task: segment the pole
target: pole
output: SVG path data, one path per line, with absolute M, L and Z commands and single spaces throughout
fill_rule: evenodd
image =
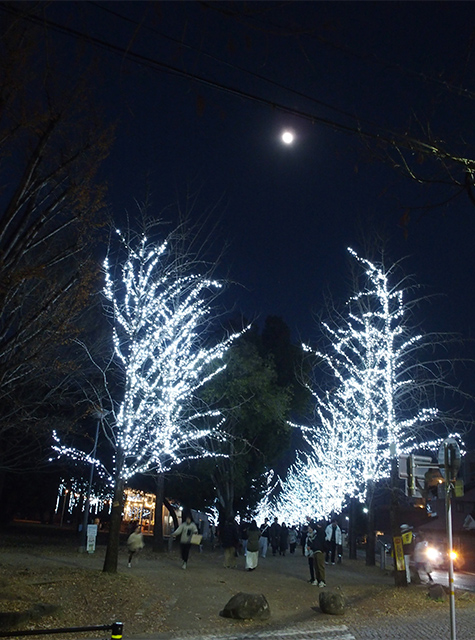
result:
M 117 622 L 112 625 L 111 636 L 111 640 L 122 640 L 123 632 L 123 623 L 119 622 Z
M 451 499 L 451 495 L 453 487 L 449 458 L 449 445 L 445 442 L 444 447 L 445 477 L 446 481 L 446 520 L 449 567 L 449 587 L 450 595 L 449 599 L 450 605 L 450 640 L 456 640 L 455 602 L 454 585 L 454 573 L 452 551 L 453 551 L 452 528 Z
M 65 508 L 66 504 L 66 500 L 68 492 L 68 490 L 66 489 L 64 489 L 62 499 L 62 507 L 60 523 L 60 528 L 62 528 L 63 524 Z
M 401 523 L 400 518 L 398 476 L 398 459 L 396 455 L 396 448 L 393 442 L 390 447 L 391 461 L 391 492 L 390 515 L 391 536 L 392 540 L 394 569 L 393 574 L 396 587 L 407 587 L 407 583 L 406 572 L 402 564 L 397 563 L 397 549 L 399 549 L 401 554 L 403 553 L 402 548 L 400 525 Z M 395 544 L 398 540 L 399 544 Z
M 357 502 L 356 498 L 350 498 L 349 521 L 349 533 L 348 537 L 349 549 L 349 559 L 357 560 L 356 532 L 356 516 Z
M 87 550 L 87 527 L 89 518 L 90 506 L 90 497 L 92 485 L 94 470 L 94 462 L 91 463 L 90 471 L 85 504 L 84 513 L 83 523 L 81 535 L 81 540 L 80 551 L 83 552 Z M 99 429 L 101 418 L 98 418 L 96 428 L 95 438 L 92 456 L 95 459 L 97 448 Z

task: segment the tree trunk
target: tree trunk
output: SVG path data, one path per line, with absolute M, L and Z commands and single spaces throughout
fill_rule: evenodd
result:
M 119 550 L 120 532 L 124 499 L 124 480 L 118 477 L 115 483 L 113 503 L 111 512 L 110 527 L 107 546 L 103 569 L 104 572 L 113 573 L 117 572 Z
M 374 522 L 374 498 L 375 488 L 374 481 L 370 480 L 367 486 L 367 502 L 368 506 L 367 523 L 367 533 L 366 556 L 366 566 L 374 566 L 376 562 L 375 557 L 376 540 Z
M 394 538 L 401 536 L 400 527 L 400 520 L 398 494 L 399 489 L 398 484 L 398 462 L 396 457 L 393 457 L 391 461 L 391 502 L 390 519 L 393 551 L 394 573 L 395 587 L 407 587 L 406 570 L 396 570 L 396 558 L 394 546 Z
M 156 484 L 155 485 L 155 517 L 152 548 L 153 552 L 159 553 L 164 551 L 163 521 L 162 518 L 162 506 L 164 502 L 164 482 L 165 478 L 163 473 L 157 473 L 155 477 Z
M 216 487 L 217 495 L 221 507 L 220 512 L 220 520 L 222 516 L 226 522 L 229 518 L 234 518 L 234 482 L 233 463 L 231 459 L 227 460 L 223 460 L 218 463 L 216 472 L 213 475 L 213 480 Z
M 349 559 L 357 560 L 356 534 L 356 520 L 357 502 L 356 498 L 351 498 L 350 501 L 349 529 L 348 535 L 349 551 Z
M 176 515 L 176 513 L 174 509 L 167 499 L 168 498 L 164 497 L 163 502 L 165 506 L 168 510 L 172 518 L 174 526 L 175 530 L 179 525 L 178 519 Z

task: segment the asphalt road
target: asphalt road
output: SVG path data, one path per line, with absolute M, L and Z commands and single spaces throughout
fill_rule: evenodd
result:
M 459 571 L 454 573 L 454 587 L 457 589 L 462 589 L 468 591 L 475 592 L 475 573 Z M 431 573 L 434 581 L 447 587 L 449 583 L 448 572 L 444 571 L 435 570 Z

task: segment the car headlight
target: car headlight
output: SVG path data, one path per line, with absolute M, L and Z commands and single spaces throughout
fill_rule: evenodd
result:
M 439 558 L 439 553 L 437 549 L 433 547 L 428 547 L 426 550 L 426 554 L 428 559 L 432 561 L 434 561 Z

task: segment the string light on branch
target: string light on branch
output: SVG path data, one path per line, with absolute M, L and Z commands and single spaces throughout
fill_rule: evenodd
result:
M 123 395 L 113 414 L 114 419 L 107 425 L 109 442 L 113 443 L 115 451 L 113 477 L 126 481 L 136 474 L 154 471 L 161 473 L 184 460 L 214 455 L 209 443 L 214 440 L 222 441 L 224 436 L 220 429 L 223 418 L 219 410 L 207 406 L 200 396 L 200 389 L 224 369 L 223 357 L 229 347 L 242 333 L 236 332 L 219 341 L 211 341 L 209 331 L 211 320 L 211 303 L 222 285 L 215 280 L 190 272 L 192 261 L 188 263 L 185 255 L 176 260 L 176 248 L 170 240 L 160 243 L 152 242 L 144 235 L 136 241 L 130 241 L 118 230 L 124 259 L 113 266 L 109 258 L 104 261 L 105 281 L 103 292 L 109 304 L 113 323 L 112 340 L 114 352 L 123 372 Z M 55 451 L 86 463 L 93 462 L 84 454 L 56 443 Z
M 439 415 L 437 408 L 431 405 L 430 398 L 437 381 L 430 377 L 431 368 L 417 358 L 425 341 L 422 333 L 413 333 L 407 322 L 408 306 L 404 300 L 405 289 L 392 283 L 394 269 L 385 270 L 384 266 L 359 257 L 353 249 L 348 251 L 363 269 L 364 286 L 347 301 L 346 315 L 339 316 L 336 324 L 322 323 L 321 328 L 327 344 L 327 350 L 315 350 L 303 344 L 304 352 L 315 355 L 328 374 L 330 391 L 323 392 L 308 384 L 315 401 L 315 419 L 312 425 L 299 426 L 309 448 L 306 453 L 300 452 L 284 483 L 279 505 L 280 512 L 291 514 L 296 505 L 302 506 L 309 515 L 319 517 L 340 511 L 347 497 L 364 499 L 368 484 L 389 476 L 391 457 L 430 446 L 430 428 Z

